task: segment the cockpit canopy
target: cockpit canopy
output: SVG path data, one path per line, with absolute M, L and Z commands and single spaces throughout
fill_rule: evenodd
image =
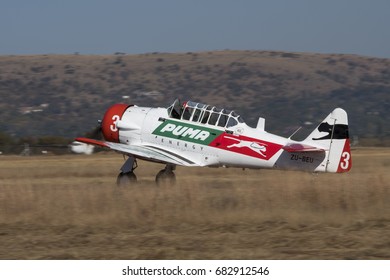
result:
M 211 125 L 228 128 L 236 125 L 239 123 L 244 123 L 243 119 L 233 111 L 222 109 L 212 106 L 200 103 L 189 101 L 181 103 L 177 98 L 172 105 L 168 107 L 168 113 L 169 117 L 193 122 L 198 123 Z

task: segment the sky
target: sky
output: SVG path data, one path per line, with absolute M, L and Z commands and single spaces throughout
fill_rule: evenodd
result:
M 57 54 L 111 54 L 118 52 L 133 54 L 156 52 L 190 52 L 224 50 L 265 50 L 320 53 L 344 53 L 386 58 L 390 58 L 390 0 L 227 0 L 65 0 L 0 0 L 0 55 Z

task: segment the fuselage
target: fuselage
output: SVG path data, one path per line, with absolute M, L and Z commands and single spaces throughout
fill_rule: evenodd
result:
M 116 124 L 114 129 L 118 129 L 119 135 L 119 142 L 131 145 L 139 145 L 161 149 L 162 152 L 171 153 L 186 159 L 190 159 L 188 166 L 191 162 L 199 166 L 263 168 L 272 168 L 283 151 L 281 148 L 286 144 L 288 139 L 268 133 L 263 130 L 257 129 L 250 127 L 243 122 L 232 122 L 232 126 L 220 126 L 216 124 L 202 123 L 202 121 L 193 121 L 193 118 L 186 120 L 183 117 L 175 118 L 169 115 L 167 108 L 155 108 L 131 106 L 126 109 L 121 118 Z

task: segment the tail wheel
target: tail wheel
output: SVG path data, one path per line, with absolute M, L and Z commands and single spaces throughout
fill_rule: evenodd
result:
M 137 182 L 137 178 L 133 171 L 129 172 L 125 172 L 127 173 L 122 172 L 118 175 L 117 180 L 117 186 L 124 187 L 128 186 Z

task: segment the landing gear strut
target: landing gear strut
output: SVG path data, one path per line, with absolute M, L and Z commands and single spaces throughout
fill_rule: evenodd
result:
M 136 159 L 133 157 L 129 157 L 127 160 L 120 169 L 121 171 L 117 178 L 117 185 L 120 186 L 127 186 L 133 183 L 137 182 L 137 178 L 133 171 L 138 167 Z
M 176 178 L 174 173 L 173 170 L 175 170 L 176 166 L 175 165 L 167 164 L 165 168 L 159 171 L 157 175 L 156 176 L 155 180 L 158 185 L 163 184 L 161 183 L 167 184 L 174 185 L 176 181 Z
M 120 169 L 121 171 L 117 178 L 117 185 L 122 187 L 128 186 L 137 182 L 137 178 L 135 174 L 134 175 L 134 170 L 138 167 L 137 162 L 135 158 L 130 156 L 123 165 Z M 167 164 L 164 169 L 160 170 L 156 176 L 155 181 L 157 185 L 164 184 L 174 185 L 176 181 L 175 175 L 173 171 L 175 170 L 176 166 L 171 164 Z

